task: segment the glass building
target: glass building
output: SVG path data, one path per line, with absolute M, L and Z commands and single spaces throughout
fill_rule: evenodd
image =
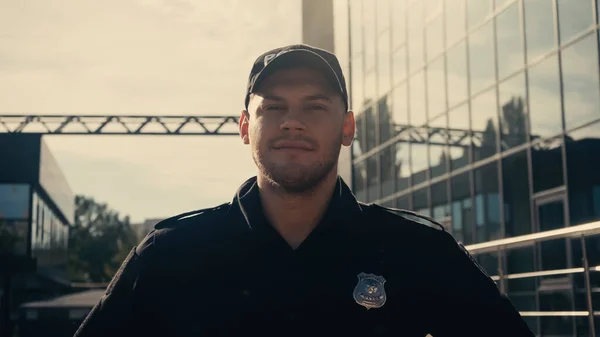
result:
M 582 224 L 600 219 L 600 106 L 598 28 L 599 0 L 335 0 L 335 50 L 347 70 L 352 105 L 357 121 L 357 137 L 351 149 L 351 186 L 359 200 L 416 211 L 441 221 L 456 239 L 467 245 Z M 565 273 L 557 275 L 503 279 L 500 285 L 520 311 L 534 313 L 523 317 L 539 336 L 571 336 L 588 333 L 588 316 L 570 313 L 587 310 L 582 274 Z M 499 254 L 484 254 L 475 256 L 490 275 L 506 275 L 553 270 L 567 270 L 582 267 L 582 250 L 579 240 L 562 239 L 529 246 Z M 587 243 L 589 264 L 600 265 L 600 240 L 590 239 Z M 592 302 L 595 309 L 600 310 L 600 275 L 592 273 Z M 595 325 L 599 330 L 600 322 L 596 316 Z

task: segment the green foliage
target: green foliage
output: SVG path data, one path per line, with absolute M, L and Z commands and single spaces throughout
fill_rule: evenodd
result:
M 97 203 L 94 199 L 83 196 L 76 196 L 75 224 L 71 227 L 69 234 L 69 273 L 72 281 L 89 282 L 109 282 L 132 247 L 136 245 L 136 236 L 130 225 L 130 221 L 128 216 L 121 218 L 118 212 L 112 210 L 105 204 Z

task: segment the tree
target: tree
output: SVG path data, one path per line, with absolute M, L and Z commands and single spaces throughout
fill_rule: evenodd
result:
M 118 212 L 111 210 L 106 203 L 97 203 L 93 198 L 77 195 L 76 199 L 75 222 L 69 233 L 69 273 L 72 280 L 84 282 L 109 282 L 130 250 L 136 243 L 136 236 L 130 225 L 130 221 L 128 216 L 121 218 Z

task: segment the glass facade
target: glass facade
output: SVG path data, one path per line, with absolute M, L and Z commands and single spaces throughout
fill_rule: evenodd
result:
M 352 149 L 352 187 L 359 200 L 393 207 L 410 209 L 432 217 L 443 223 L 458 241 L 471 244 L 581 224 L 600 219 L 600 101 L 598 0 L 348 0 L 351 105 L 357 120 L 357 134 Z M 586 310 L 579 275 L 509 278 L 500 285 L 522 312 Z M 488 254 L 477 257 L 490 275 L 498 275 L 498 268 L 509 274 L 581 267 L 581 247 L 576 240 L 563 239 L 506 252 L 501 256 Z M 585 331 L 588 317 L 528 315 L 526 319 L 537 335 L 574 335 Z M 587 248 L 591 265 L 600 265 L 600 241 L 589 240 Z M 592 296 L 596 308 L 600 308 L 600 293 L 596 289 Z M 600 280 L 595 274 L 591 276 L 595 287 L 600 286 Z
M 69 226 L 63 222 L 36 191 L 32 192 L 31 241 L 31 251 L 32 257 L 36 258 L 38 265 L 46 267 L 50 266 L 57 267 L 62 267 L 66 266 L 67 260 L 68 236 L 68 230 Z

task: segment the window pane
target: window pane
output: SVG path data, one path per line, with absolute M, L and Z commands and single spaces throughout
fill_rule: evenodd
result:
M 353 191 L 356 197 L 360 201 L 366 201 L 366 192 L 365 187 L 367 176 L 365 161 L 362 161 L 354 165 L 353 176 Z
M 530 202 L 527 154 L 526 150 L 505 158 L 502 161 L 504 211 L 505 233 L 506 237 L 510 237 L 528 234 L 532 232 L 530 212 Z
M 427 174 L 426 172 L 429 167 L 427 149 L 427 145 L 422 143 L 416 143 L 412 142 L 411 145 L 411 154 L 412 176 L 412 181 L 413 185 L 416 185 L 425 182 L 427 178 Z M 419 138 L 426 138 L 426 134 Z
M 518 70 L 523 68 L 524 64 L 523 46 L 521 36 L 521 21 L 519 17 L 519 8 L 520 4 L 515 3 L 501 13 L 496 20 L 497 28 L 496 32 L 497 36 L 498 70 L 500 80 L 501 79 Z
M 451 169 L 454 170 L 461 168 L 469 164 L 470 161 L 469 156 L 469 152 L 471 141 L 469 134 L 470 127 L 469 122 L 469 116 L 468 105 L 465 104 L 449 112 L 449 143 L 451 162 Z
M 500 220 L 501 206 L 499 194 L 498 169 L 496 161 L 483 167 L 479 168 L 474 171 L 475 189 L 475 204 L 476 228 L 476 234 L 477 242 L 482 242 L 501 238 L 501 231 Z
M 363 54 L 363 36 L 362 13 L 362 0 L 352 0 L 350 3 L 350 12 L 351 20 L 352 24 L 350 25 L 351 33 L 350 31 L 351 47 L 351 57 L 354 58 Z
M 392 0 L 376 0 L 377 14 L 377 27 L 379 34 L 385 30 L 387 30 L 390 26 L 390 10 L 391 6 L 390 1 Z
M 446 98 L 444 64 L 444 58 L 439 58 L 427 67 L 427 84 L 428 94 L 427 98 L 428 106 L 428 114 L 430 118 L 438 115 L 446 110 Z
M 395 144 L 395 153 L 394 162 L 396 174 L 396 190 L 399 191 L 403 190 L 409 187 L 410 171 L 410 160 L 409 143 L 401 141 Z
M 409 195 L 405 195 L 400 197 L 396 199 L 396 207 L 399 209 L 409 210 L 410 208 L 410 193 Z
M 444 47 L 443 44 L 443 16 L 439 16 L 428 24 L 426 28 L 427 52 L 427 60 L 430 61 L 442 53 Z
M 379 157 L 379 153 L 375 153 L 377 154 L 367 157 L 367 201 L 372 202 L 379 199 L 379 192 L 380 178 L 378 170 L 379 166 L 379 162 L 378 161 Z
M 423 188 L 413 192 L 413 211 L 424 215 L 429 216 L 428 201 L 427 192 L 427 188 Z
M 390 100 L 389 95 L 384 95 L 378 102 L 377 109 L 379 117 L 379 131 L 380 143 L 383 144 L 387 142 L 395 136 L 395 130 L 393 124 L 394 122 L 390 113 Z
M 407 66 L 406 51 L 406 47 L 402 47 L 396 51 L 393 55 L 392 65 L 393 69 L 393 81 L 395 85 L 406 79 L 407 75 Z
M 468 25 L 469 29 L 470 30 L 476 26 L 484 21 L 487 17 L 491 10 L 490 1 L 488 0 L 467 0 Z
M 351 66 L 351 106 L 354 111 L 361 111 L 364 101 L 364 82 L 362 58 L 357 58 L 352 61 Z
M 465 36 L 466 16 L 466 11 L 465 0 L 446 0 L 446 40 L 447 46 L 450 46 Z
M 363 20 L 365 55 L 365 68 L 367 72 L 373 69 L 375 65 L 376 41 L 375 19 L 376 11 L 375 7 L 376 3 L 377 2 L 368 0 L 363 0 Z
M 395 166 L 394 167 L 396 151 L 395 153 L 395 147 L 392 143 L 392 145 L 387 147 L 383 149 L 381 154 L 380 159 L 382 183 L 381 193 L 382 197 L 385 197 L 395 193 L 395 188 L 394 184 L 395 180 L 395 174 L 394 176 Z
M 469 54 L 471 86 L 471 94 L 478 92 L 494 83 L 495 79 L 495 70 L 493 30 L 492 22 L 489 22 L 472 34 L 469 38 Z
M 558 7 L 559 27 L 560 28 L 559 33 L 561 44 L 563 44 L 575 36 L 590 28 L 594 23 L 592 2 L 588 0 L 557 0 Z
M 354 140 L 352 143 L 352 153 L 355 158 L 368 151 L 366 149 L 365 138 L 363 134 L 364 126 L 364 120 L 365 116 L 364 113 L 356 116 L 355 119 L 356 127 Z
M 493 89 L 475 97 L 472 102 L 471 113 L 471 119 L 473 135 L 473 147 L 474 161 L 485 159 L 497 153 L 498 120 L 496 97 L 496 91 Z
M 395 50 L 406 42 L 406 0 L 391 0 L 392 8 L 392 26 L 393 34 L 392 32 L 393 44 L 393 49 Z
M 414 126 L 420 126 L 425 124 L 427 120 L 426 109 L 425 91 L 424 72 L 422 71 L 411 77 L 409 81 L 410 85 L 409 92 L 410 90 L 410 124 Z
M 365 84 L 364 82 L 365 90 L 365 96 L 363 104 L 366 106 L 367 105 L 373 104 L 373 102 L 375 102 L 377 98 L 376 94 L 376 86 L 377 82 L 376 79 L 376 72 L 374 71 L 370 71 L 365 77 Z
M 448 51 L 447 58 L 447 62 L 448 76 L 447 80 L 448 84 L 448 103 L 450 107 L 462 102 L 467 99 L 467 68 L 466 45 L 464 41 L 463 41 Z
M 529 86 L 530 100 L 529 98 L 530 110 L 531 136 L 533 139 L 553 136 L 561 132 L 562 128 L 562 124 L 560 94 L 560 86 L 558 68 L 558 60 L 557 56 L 552 56 L 529 70 Z
M 528 63 L 553 49 L 556 44 L 554 34 L 554 15 L 552 1 L 544 0 L 524 0 L 526 37 Z
M 369 107 L 364 113 L 365 117 L 366 127 L 365 129 L 366 133 L 366 151 L 372 150 L 377 144 L 377 138 L 378 134 L 377 132 L 375 115 L 373 107 Z
M 443 8 L 443 1 L 441 0 L 424 0 L 426 1 L 425 12 L 425 17 L 428 18 L 433 18 L 441 13 L 441 12 Z
M 504 82 L 499 85 L 499 96 L 501 112 L 500 120 L 502 141 L 501 144 L 501 150 L 506 150 L 525 143 L 527 139 L 527 125 L 526 121 L 527 117 L 525 79 L 524 74 L 520 74 Z
M 473 236 L 473 207 L 470 195 L 470 187 L 469 174 L 465 173 L 460 175 L 456 176 L 451 179 L 452 197 L 452 232 L 456 239 L 466 244 L 469 244 L 473 243 L 472 234 Z
M 533 189 L 535 193 L 564 185 L 563 184 L 562 153 L 561 149 L 563 140 L 561 136 L 536 144 L 532 148 Z
M 448 201 L 447 194 L 447 187 L 448 181 L 444 181 L 432 185 L 431 188 L 432 217 L 443 225 L 447 231 L 451 231 L 450 205 Z
M 563 87 L 564 97 L 565 119 L 566 129 L 568 130 L 600 118 L 600 110 L 598 56 L 598 48 L 596 36 L 593 34 L 580 41 L 564 50 L 562 54 Z
M 408 110 L 407 87 L 405 83 L 394 89 L 394 93 L 392 105 L 393 111 L 394 134 L 396 134 L 402 126 L 405 126 L 409 124 L 408 119 Z
M 447 166 L 449 158 L 446 133 L 447 127 L 447 115 L 443 114 L 429 123 L 430 130 L 429 143 L 430 172 L 431 178 L 441 176 L 447 172 Z
M 507 266 L 506 275 L 531 272 L 535 272 L 534 257 L 534 246 L 528 246 L 530 247 L 515 248 L 511 249 L 506 253 L 507 261 Z M 508 294 L 517 292 L 534 291 L 536 287 L 534 278 L 522 278 L 520 279 L 516 279 L 508 280 Z M 518 310 L 535 310 L 535 303 L 533 306 L 521 307 L 517 307 Z
M 0 245 L 0 254 L 13 254 L 19 256 L 25 256 L 27 253 L 28 227 L 28 220 L 22 220 L 3 218 L 0 217 L 0 228 L 2 235 L 2 245 Z
M 29 194 L 30 190 L 29 185 L 21 184 L 0 184 L 0 219 L 25 219 L 29 218 Z
M 420 0 L 412 5 L 409 10 L 408 27 L 409 65 L 410 73 L 423 65 L 424 61 L 424 30 L 423 9 L 423 5 Z
M 379 35 L 378 44 L 379 44 L 378 51 L 378 95 L 381 96 L 386 94 L 390 91 L 391 87 L 391 66 L 390 35 L 389 31 L 387 31 L 380 36 Z

